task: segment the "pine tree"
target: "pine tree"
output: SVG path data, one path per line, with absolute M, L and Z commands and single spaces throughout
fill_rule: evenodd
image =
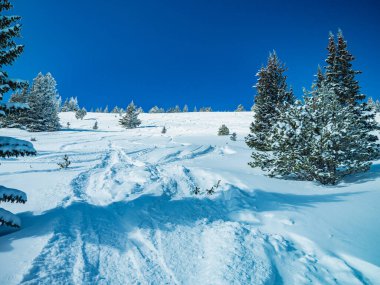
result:
M 231 141 L 236 141 L 237 139 L 237 135 L 235 132 L 231 134 L 233 135 L 230 136 Z
M 49 72 L 45 76 L 40 72 L 37 77 L 33 80 L 33 84 L 31 88 L 30 93 L 28 97 L 28 104 L 30 108 L 29 114 L 29 118 L 27 124 L 28 129 L 35 132 L 42 131 L 55 131 L 59 130 L 60 126 L 58 114 L 59 107 L 58 104 L 58 93 L 56 87 L 56 81 Z
M 66 98 L 63 105 L 62 104 L 61 112 L 68 112 L 69 110 L 69 100 L 70 99 Z
M 77 97 L 70 97 L 70 98 L 67 105 L 67 111 L 70 112 L 75 112 L 80 109 L 79 106 Z
M 98 123 L 96 120 L 93 127 L 94 130 L 97 130 L 98 128 Z
M 125 114 L 119 121 L 122 126 L 128 129 L 130 129 L 138 127 L 141 123 L 141 122 L 138 118 L 139 113 L 136 108 L 136 107 L 132 101 L 128 106 Z
M 258 79 L 256 84 L 257 94 L 255 97 L 254 112 L 254 121 L 251 125 L 250 129 L 251 133 L 246 138 L 246 142 L 249 147 L 264 151 L 270 150 L 271 143 L 268 139 L 270 136 L 271 128 L 275 123 L 281 112 L 286 106 L 293 103 L 295 99 L 292 90 L 288 90 L 284 73 L 286 71 L 285 67 L 278 58 L 275 52 L 274 52 L 269 55 L 267 67 L 262 67 L 257 74 Z
M 356 58 L 347 50 L 347 43 L 344 38 L 342 31 L 339 30 L 337 37 L 337 44 L 333 35 L 330 33 L 328 49 L 329 52 L 326 61 L 327 65 L 325 68 L 326 72 L 325 81 L 324 83 L 336 93 L 342 105 L 349 105 L 353 107 L 352 110 L 361 124 L 361 127 L 366 129 L 368 132 L 376 130 L 378 126 L 374 119 L 375 114 L 370 109 L 364 101 L 365 95 L 361 93 L 359 83 L 355 77 L 357 74 L 361 74 L 361 71 L 354 70 L 352 66 L 352 62 Z M 377 136 L 372 134 L 372 135 L 366 137 L 373 142 L 378 140 Z
M 119 106 L 115 106 L 111 112 L 111 113 L 118 114 L 120 111 L 118 107 Z
M 164 134 L 166 134 L 167 130 L 165 126 L 162 128 L 162 129 L 161 133 Z
M 218 132 L 218 136 L 224 136 L 229 135 L 229 131 L 228 127 L 224 124 L 219 128 Z
M 374 152 L 378 151 L 376 144 L 366 139 L 369 135 L 368 131 L 362 128 L 350 105 L 342 105 L 332 86 L 323 86 L 310 96 L 306 97 L 304 106 L 299 102 L 293 105 L 289 105 L 286 111 L 281 113 L 279 120 L 272 128 L 271 141 L 272 152 L 254 152 L 252 156 L 253 160 L 250 164 L 254 167 L 259 166 L 264 170 L 268 170 L 270 176 L 288 176 L 303 180 L 316 180 L 323 184 L 335 184 L 345 176 L 354 173 L 366 171 L 369 169 Z
M 4 69 L 5 65 L 6 66 L 12 65 L 18 56 L 22 53 L 24 49 L 24 45 L 17 45 L 13 39 L 16 38 L 21 37 L 21 24 L 18 23 L 21 18 L 20 16 L 14 16 L 4 15 L 4 12 L 9 10 L 13 8 L 13 7 L 9 0 L 0 0 L 0 11 L 1 15 L 0 22 L 0 30 L 1 34 L 0 41 L 0 95 L 1 99 L 8 91 L 20 89 L 24 88 L 28 83 L 25 81 L 16 80 L 9 78 L 8 73 Z M 3 105 L 1 108 L 3 110 L 7 108 Z
M 157 107 L 159 106 L 156 106 L 152 107 L 149 111 L 149 113 L 165 113 L 165 110 L 162 108 Z
M 6 0 L 0 0 L 0 35 L 1 33 L 0 42 L 0 102 L 3 98 L 3 95 L 9 91 L 13 91 L 26 87 L 27 83 L 24 81 L 12 79 L 8 77 L 8 73 L 4 70 L 4 66 L 12 65 L 16 59 L 22 52 L 24 47 L 21 45 L 16 45 L 13 39 L 20 36 L 21 25 L 17 23 L 21 18 L 18 16 L 9 16 L 4 13 L 12 8 L 10 1 Z M 9 137 L 0 137 L 0 157 L 6 157 L 31 155 L 35 155 L 36 152 L 31 143 L 26 141 L 16 139 Z M 25 193 L 19 190 L 8 188 L 0 185 L 0 202 L 9 202 L 24 203 L 27 201 L 27 197 Z M 4 225 L 12 227 L 21 227 L 20 219 L 15 215 L 1 208 L 0 209 L 0 225 Z M 6 104 L 0 103 L 0 116 L 12 113 L 20 109 L 27 109 L 27 106 L 21 102 Z
M 188 112 L 189 110 L 187 104 L 185 104 L 183 108 L 183 112 Z
M 7 116 L 0 117 L 1 123 L 1 127 L 14 128 L 19 128 L 24 129 L 26 124 L 25 120 L 28 116 L 28 109 L 25 104 L 27 104 L 28 98 L 27 99 L 28 93 L 28 86 L 25 86 L 22 90 L 18 89 L 15 93 L 12 94 L 6 106 L 14 110 L 11 112 L 7 112 Z M 26 108 L 14 108 L 20 105 Z
M 244 106 L 241 104 L 239 104 L 235 110 L 235 112 L 244 112 L 245 110 Z
M 107 104 L 103 111 L 105 113 L 109 113 L 108 105 Z
M 83 118 L 87 115 L 87 111 L 83 106 L 83 108 L 76 111 L 75 115 L 76 119 L 80 119 L 83 120 Z
M 194 106 L 193 112 L 198 112 L 197 109 L 197 108 L 198 107 Z

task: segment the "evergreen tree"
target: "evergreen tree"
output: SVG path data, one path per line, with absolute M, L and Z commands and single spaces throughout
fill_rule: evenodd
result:
M 109 113 L 108 105 L 107 104 L 103 111 L 105 113 Z
M 128 129 L 130 129 L 138 127 L 141 123 L 141 122 L 138 118 L 139 113 L 136 108 L 136 107 L 132 101 L 128 106 L 126 112 L 126 113 L 119 121 L 122 126 Z
M 245 111 L 245 109 L 243 105 L 241 104 L 239 104 L 236 109 L 235 112 L 241 112 Z
M 80 119 L 83 120 L 83 119 L 87 114 L 87 112 L 85 108 L 83 106 L 83 108 L 76 111 L 75 115 L 76 119 Z
M 188 112 L 188 110 L 189 112 L 188 107 L 186 103 L 183 108 L 183 112 Z
M 197 108 L 198 107 L 194 106 L 193 112 L 198 112 L 197 109 Z
M 27 106 L 28 96 L 28 86 L 25 86 L 22 90 L 18 89 L 16 92 L 12 94 L 6 107 L 13 109 L 12 112 L 7 112 L 7 116 L 0 117 L 1 123 L 1 127 L 14 128 L 19 128 L 24 129 L 26 124 L 25 120 L 28 116 L 28 110 Z M 23 106 L 26 106 L 22 108 L 15 108 L 20 105 Z
M 117 107 L 119 106 L 115 106 L 111 112 L 117 114 L 120 112 L 119 108 Z
M 21 19 L 20 16 L 12 16 L 4 15 L 4 12 L 10 10 L 12 6 L 9 0 L 0 0 L 0 35 L 1 33 L 0 42 L 0 102 L 3 98 L 3 95 L 9 91 L 14 91 L 27 86 L 27 82 L 9 78 L 8 73 L 4 70 L 4 66 L 12 65 L 17 57 L 23 52 L 23 45 L 16 45 L 13 39 L 20 36 L 21 25 L 17 23 Z M 0 157 L 6 157 L 31 155 L 35 155 L 36 152 L 31 143 L 26 141 L 16 139 L 9 137 L 0 137 Z M 25 203 L 28 200 L 26 194 L 20 190 L 12 189 L 2 186 L 0 186 L 0 203 L 7 202 Z M 20 227 L 20 219 L 15 215 L 1 208 L 0 209 L 0 225 L 4 225 L 14 227 Z M 27 106 L 21 102 L 16 102 L 8 104 L 0 103 L 0 116 L 4 116 L 20 109 L 27 109 Z
M 164 134 L 166 134 L 167 130 L 165 126 L 162 128 L 162 129 L 161 133 Z
M 18 56 L 22 53 L 24 49 L 24 45 L 19 45 L 15 43 L 14 38 L 21 37 L 21 24 L 18 23 L 21 18 L 20 16 L 13 16 L 5 15 L 4 12 L 9 10 L 13 7 L 9 0 L 1 0 L 0 3 L 0 30 L 1 34 L 0 41 L 0 95 L 1 99 L 8 91 L 20 89 L 24 88 L 28 83 L 25 81 L 16 80 L 9 78 L 8 73 L 4 69 L 5 65 L 6 66 L 12 65 Z M 6 111 L 6 107 L 2 105 L 1 109 Z
M 342 105 L 332 86 L 323 86 L 311 96 L 305 98 L 305 106 L 298 102 L 293 105 L 289 105 L 286 111 L 282 112 L 278 122 L 272 128 L 271 139 L 272 143 L 271 148 L 274 152 L 254 152 L 252 156 L 253 160 L 250 164 L 254 167 L 258 166 L 269 171 L 270 176 L 288 176 L 304 180 L 316 180 L 323 184 L 335 184 L 345 176 L 354 173 L 367 171 L 371 164 L 371 160 L 375 152 L 378 152 L 377 145 L 367 139 L 369 135 L 368 131 L 362 127 L 350 105 Z
M 28 104 L 30 108 L 28 121 L 27 126 L 30 131 L 55 131 L 59 130 L 60 126 L 58 114 L 59 109 L 58 100 L 58 93 L 56 87 L 56 81 L 49 72 L 45 76 L 40 72 L 37 77 L 33 80 L 33 84 L 31 88 L 30 93 L 28 97 Z
M 96 120 L 93 127 L 94 130 L 97 130 L 98 128 L 98 123 Z
M 237 135 L 235 132 L 231 134 L 233 135 L 230 136 L 231 141 L 236 141 L 237 139 Z
M 292 90 L 288 90 L 284 73 L 286 70 L 284 65 L 278 58 L 275 52 L 274 52 L 269 55 L 267 66 L 261 68 L 257 74 L 258 79 L 256 84 L 257 94 L 255 97 L 254 112 L 254 121 L 251 125 L 250 129 L 251 133 L 246 137 L 246 142 L 249 147 L 264 151 L 270 150 L 271 143 L 269 140 L 271 129 L 276 122 L 280 114 L 286 106 L 294 102 L 294 96 Z
M 70 97 L 67 107 L 67 111 L 70 112 L 75 112 L 80 109 L 79 106 L 77 97 Z
M 218 136 L 224 136 L 229 135 L 229 131 L 228 127 L 224 124 L 219 128 L 218 132 Z
M 162 108 L 157 107 L 159 106 L 156 106 L 152 107 L 149 111 L 149 113 L 165 113 L 165 110 Z
M 69 100 L 70 99 L 66 98 L 63 105 L 62 104 L 61 112 L 68 112 L 69 110 Z
M 337 44 L 333 35 L 330 33 L 328 49 L 328 56 L 326 60 L 327 66 L 325 67 L 326 73 L 324 84 L 329 86 L 336 94 L 341 104 L 353 106 L 352 110 L 357 118 L 360 122 L 362 128 L 364 128 L 369 132 L 377 129 L 377 124 L 374 120 L 374 114 L 363 100 L 365 99 L 365 95 L 361 93 L 359 84 L 355 77 L 356 75 L 361 73 L 361 71 L 354 70 L 352 66 L 352 61 L 356 58 L 347 50 L 347 43 L 343 36 L 342 31 L 339 31 L 337 37 Z M 366 137 L 372 141 L 377 141 L 378 137 L 372 134 L 372 135 Z

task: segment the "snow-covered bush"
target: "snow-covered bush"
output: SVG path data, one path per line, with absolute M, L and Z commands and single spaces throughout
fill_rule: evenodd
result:
M 138 118 L 139 113 L 136 108 L 136 107 L 132 101 L 128 106 L 125 114 L 119 121 L 122 126 L 128 129 L 130 129 L 138 127 L 141 123 L 141 122 Z
M 235 110 L 235 112 L 244 112 L 245 110 L 244 106 L 241 104 L 239 104 Z
M 94 130 L 97 130 L 98 128 L 98 123 L 96 120 L 93 127 Z
M 233 135 L 230 136 L 231 141 L 236 141 L 237 139 L 237 135 L 235 132 L 231 134 Z
M 224 136 L 229 135 L 229 131 L 228 127 L 224 124 L 219 128 L 218 132 L 218 136 Z
M 162 129 L 161 133 L 164 134 L 168 131 L 167 130 L 165 126 L 162 128 Z

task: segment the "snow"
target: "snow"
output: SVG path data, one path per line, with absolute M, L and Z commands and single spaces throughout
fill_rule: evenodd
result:
M 1 203 L 3 208 L 17 214 L 22 223 L 21 230 L 0 237 L 0 284 L 245 284 L 380 284 L 380 209 L 377 204 L 380 199 L 380 161 L 376 161 L 369 172 L 348 177 L 336 186 L 322 186 L 317 183 L 268 178 L 262 171 L 248 166 L 251 150 L 243 143 L 253 116 L 251 112 L 139 114 L 142 124 L 138 129 L 125 130 L 118 123 L 120 116 L 116 114 L 88 113 L 84 120 L 76 120 L 73 111 L 60 114 L 63 127 L 70 121 L 70 128 L 57 132 L 30 133 L 14 129 L 2 129 L 3 135 L 25 140 L 36 137 L 34 144 L 38 156 L 1 160 L 0 184 L 26 192 L 28 196 L 27 204 Z M 237 134 L 237 142 L 231 141 L 229 136 L 217 136 L 218 129 L 223 124 Z M 59 169 L 58 164 L 66 153 L 72 163 L 68 169 Z M 214 196 L 204 192 L 221 180 Z M 192 194 L 196 186 L 200 188 L 201 195 Z M 95 121 L 99 122 L 99 130 L 92 130 Z M 167 134 L 161 134 L 162 126 L 167 127 Z

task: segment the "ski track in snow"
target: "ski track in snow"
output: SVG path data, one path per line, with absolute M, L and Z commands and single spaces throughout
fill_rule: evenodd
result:
M 84 151 L 87 145 L 95 141 L 87 139 L 63 143 L 58 152 L 47 152 L 34 159 L 40 163 L 54 161 L 65 153 L 72 155 L 76 163 L 84 165 L 70 183 L 71 192 L 53 212 L 55 219 L 52 236 L 22 278 L 21 284 L 256 284 L 372 284 L 359 270 L 351 266 L 336 254 L 324 250 L 307 238 L 290 232 L 274 233 L 259 227 L 261 220 L 250 222 L 233 218 L 234 214 L 249 209 L 255 209 L 257 203 L 255 193 L 248 193 L 233 185 L 223 185 L 233 194 L 228 197 L 218 193 L 213 197 L 194 198 L 190 193 L 199 183 L 191 166 L 185 165 L 186 161 L 202 159 L 210 155 L 218 155 L 214 146 L 206 144 L 182 144 L 171 140 L 170 144 L 144 144 L 141 139 L 132 138 L 127 148 L 122 143 L 123 139 L 113 134 L 95 139 L 97 143 L 101 141 L 103 145 L 102 149 Z M 210 176 L 218 180 L 220 174 L 203 169 Z M 84 163 L 90 163 L 86 169 Z

